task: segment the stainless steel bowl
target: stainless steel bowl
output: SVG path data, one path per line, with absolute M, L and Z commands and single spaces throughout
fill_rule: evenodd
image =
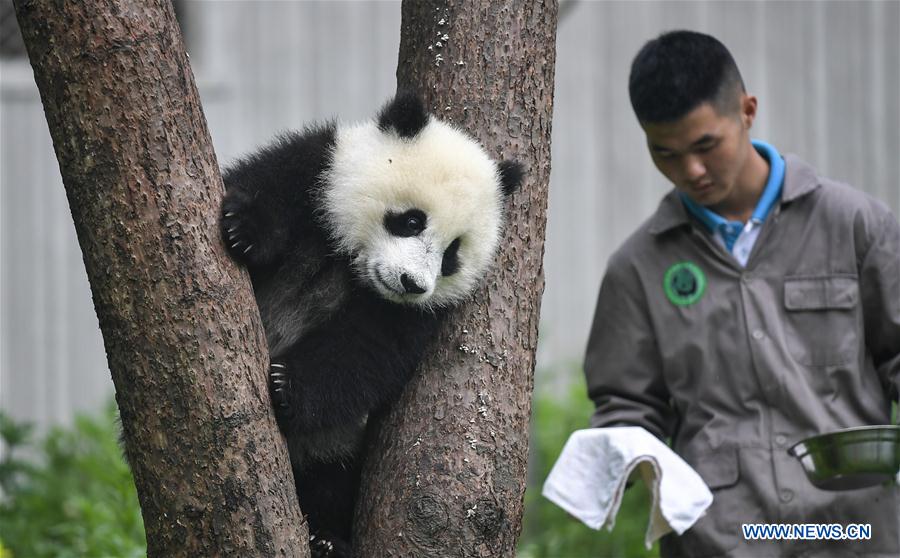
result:
M 849 428 L 808 438 L 797 443 L 788 449 L 788 453 L 798 459 L 811 483 L 819 488 L 827 490 L 849 490 L 868 487 L 897 481 L 897 476 L 900 469 L 900 426 L 868 426 Z

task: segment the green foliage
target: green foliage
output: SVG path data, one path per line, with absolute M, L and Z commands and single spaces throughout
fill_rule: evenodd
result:
M 593 411 L 593 404 L 588 398 L 583 383 L 577 382 L 567 395 L 562 397 L 537 392 L 534 401 L 531 434 L 530 477 L 526 492 L 523 531 L 518 550 L 518 558 L 591 558 L 624 557 L 631 558 L 654 557 L 659 555 L 658 544 L 648 551 L 643 543 L 649 517 L 650 499 L 649 491 L 640 481 L 626 491 L 612 533 L 606 530 L 594 531 L 575 519 L 540 495 L 541 487 L 572 431 L 588 427 L 588 420 Z
M 101 416 L 93 417 L 77 416 L 73 429 L 53 429 L 38 448 L 31 441 L 31 427 L 13 421 L 0 412 L 0 435 L 6 447 L 5 458 L 0 464 L 0 539 L 5 558 L 11 552 L 14 558 L 71 557 L 137 557 L 146 555 L 145 535 L 136 492 L 130 471 L 122 456 L 118 443 L 115 405 L 110 404 Z M 32 446 L 39 455 L 35 463 L 16 458 L 16 451 Z

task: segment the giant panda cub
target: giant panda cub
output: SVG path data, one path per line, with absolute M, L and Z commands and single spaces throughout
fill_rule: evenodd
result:
M 367 417 L 395 399 L 415 371 L 428 341 L 434 335 L 443 310 L 466 299 L 487 271 L 497 247 L 504 218 L 504 198 L 518 187 L 523 175 L 521 165 L 511 161 L 495 162 L 470 136 L 427 113 L 419 97 L 401 92 L 383 108 L 376 119 L 356 125 L 329 124 L 286 135 L 227 169 L 223 176 L 226 188 L 221 217 L 222 236 L 232 257 L 248 268 L 268 342 L 270 362 L 269 387 L 278 423 L 287 440 L 301 507 L 308 517 L 314 554 L 339 556 L 349 554 L 351 525 L 361 466 L 361 444 Z

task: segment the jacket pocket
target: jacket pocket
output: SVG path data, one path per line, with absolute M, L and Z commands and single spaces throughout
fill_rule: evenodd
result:
M 724 556 L 740 544 L 741 524 L 762 522 L 762 516 L 758 492 L 754 487 L 753 470 L 742 471 L 740 465 L 742 449 L 735 446 L 724 446 L 710 451 L 692 452 L 692 458 L 687 460 L 709 487 L 713 495 L 713 502 L 705 514 L 679 539 L 682 548 L 676 555 L 705 556 Z
M 727 447 L 703 455 L 695 461 L 693 467 L 711 490 L 728 487 L 737 483 L 740 477 L 740 471 L 737 447 Z
M 785 277 L 784 284 L 785 331 L 786 343 L 793 359 L 801 365 L 818 367 L 845 364 L 857 359 L 859 348 L 858 318 L 856 310 L 859 303 L 859 291 L 857 277 L 849 275 L 830 275 L 826 276 L 805 276 Z

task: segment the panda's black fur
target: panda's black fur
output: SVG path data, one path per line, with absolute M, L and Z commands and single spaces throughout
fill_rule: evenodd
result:
M 417 96 L 402 92 L 384 107 L 375 121 L 347 131 L 333 122 L 281 136 L 271 145 L 237 162 L 223 174 L 226 190 L 221 219 L 222 236 L 232 257 L 248 268 L 266 332 L 270 354 L 270 389 L 278 423 L 288 442 L 301 507 L 308 516 L 314 554 L 348 555 L 352 519 L 361 465 L 361 444 L 367 417 L 395 399 L 418 366 L 426 344 L 433 338 L 444 308 L 464 299 L 473 287 L 472 276 L 483 274 L 486 258 L 492 256 L 502 222 L 502 200 L 517 187 L 523 176 L 520 164 L 508 161 L 495 165 L 473 140 L 429 115 Z M 432 258 L 426 263 L 411 261 L 416 273 L 395 273 L 398 264 L 379 269 L 372 258 L 361 264 L 369 237 L 362 235 L 352 244 L 343 235 L 371 212 L 365 198 L 390 195 L 398 198 L 387 202 L 382 223 L 365 223 L 384 243 Z M 423 177 L 445 177 L 452 164 L 476 178 L 464 178 L 462 193 L 485 188 L 486 207 L 473 206 L 469 214 L 447 208 L 441 184 L 418 184 L 408 176 L 421 170 Z M 358 155 L 379 169 L 370 192 L 364 175 L 356 177 L 353 169 L 335 168 Z M 473 149 L 474 157 L 444 161 L 439 149 L 443 147 Z M 369 150 L 368 136 L 387 157 L 352 152 Z M 419 141 L 424 142 L 419 160 L 403 161 Z M 432 215 L 404 199 L 429 202 Z M 441 285 L 455 280 L 460 268 L 469 274 L 448 288 Z M 467 267 L 466 250 L 479 262 L 474 270 Z M 466 224 L 466 219 L 489 221 L 484 230 L 476 223 Z M 344 212 L 340 203 L 348 198 L 352 207 Z M 453 231 L 432 231 L 442 223 Z M 439 263 L 433 252 L 443 250 Z M 439 169 L 429 176 L 429 164 Z

